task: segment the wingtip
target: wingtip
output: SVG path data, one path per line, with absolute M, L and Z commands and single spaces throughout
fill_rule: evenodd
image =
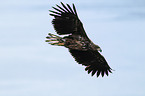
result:
M 105 74 L 108 76 L 109 75 L 107 70 L 106 69 Z
M 63 2 L 59 2 L 63 5 L 65 4 Z
M 104 71 L 101 72 L 102 77 L 104 77 Z
M 98 70 L 93 70 L 91 75 L 93 76 L 96 72 Z
M 76 9 L 74 3 L 73 5 L 73 9 L 75 14 L 77 15 Z
M 97 77 L 99 77 L 100 73 L 100 71 L 97 72 Z

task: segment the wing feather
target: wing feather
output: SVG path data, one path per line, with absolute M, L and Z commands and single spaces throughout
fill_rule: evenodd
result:
M 104 76 L 104 72 L 106 71 L 102 71 L 101 76 L 102 74 L 102 78 Z
M 57 12 L 50 10 L 49 11 L 58 15 L 60 15 L 62 14 Z
M 73 5 L 73 9 L 74 11 L 76 16 L 78 16 L 77 13 L 74 3 Z
M 108 72 L 109 71 L 105 70 L 106 75 L 108 76 Z M 111 71 L 111 73 L 112 73 L 112 72 Z
M 67 5 L 68 7 L 72 14 L 73 13 L 74 14 L 73 10 L 72 9 L 68 3 Z
M 71 34 L 77 34 L 82 36 L 88 39 L 89 39 L 86 34 L 85 29 L 84 31 L 83 25 L 79 19 L 77 13 L 74 3 L 72 9 L 69 4 L 64 5 L 61 1 L 61 3 L 62 7 L 56 4 L 56 6 L 59 8 L 51 7 L 56 10 L 55 11 L 49 10 L 51 13 L 50 15 L 55 17 L 54 18 L 52 21 L 52 23 L 56 32 L 58 32 L 56 33 L 60 35 Z
M 90 68 L 88 71 L 88 73 L 89 75 L 92 70 L 93 72 L 93 68 Z
M 67 11 L 63 9 L 63 8 L 56 4 L 56 6 L 65 12 L 67 12 Z
M 93 70 L 92 72 L 92 76 L 95 74 L 97 70 Z
M 100 71 L 97 72 L 97 77 L 99 77 L 100 73 Z
M 68 13 L 71 13 L 65 5 L 61 2 L 62 6 L 66 9 Z
M 112 70 L 108 64 L 103 56 L 97 51 L 87 50 L 89 51 L 83 51 L 71 49 L 69 49 L 69 51 L 71 54 L 75 59 L 75 61 L 79 62 L 78 63 L 83 65 L 86 66 L 85 70 L 88 71 L 88 74 L 92 72 L 92 77 L 95 73 L 97 76 L 98 77 L 101 73 L 102 77 L 103 77 L 105 73 L 108 77 L 108 72 L 112 73 L 111 69 Z
M 51 7 L 57 11 L 61 12 L 62 13 L 64 12 L 58 9 L 59 8 Z
M 48 14 L 50 15 L 55 17 L 55 18 L 59 16 L 54 14 Z

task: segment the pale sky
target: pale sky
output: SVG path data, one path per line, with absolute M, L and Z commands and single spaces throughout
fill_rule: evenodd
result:
M 48 45 L 45 41 L 45 38 L 49 32 L 56 34 L 50 21 L 54 18 L 47 15 L 50 13 L 47 11 L 53 8 L 50 8 L 56 4 L 60 4 L 60 0 L 4 0 L 0 2 L 0 60 L 0 96 L 145 96 L 145 58 L 145 42 L 145 0 L 61 0 L 62 2 L 70 4 L 74 3 L 75 5 L 80 19 L 83 23 L 86 32 L 89 37 L 93 42 L 101 47 L 103 51 L 102 54 L 108 62 L 111 68 L 115 70 L 113 73 L 108 76 L 96 78 L 96 76 L 93 77 L 85 71 L 85 67 L 76 63 L 66 48 Z

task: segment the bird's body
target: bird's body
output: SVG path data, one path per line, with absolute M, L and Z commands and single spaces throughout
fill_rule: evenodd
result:
M 92 77 L 96 72 L 97 78 L 101 73 L 103 78 L 104 74 L 106 74 L 108 77 L 108 72 L 112 73 L 111 70 L 112 70 L 109 66 L 105 59 L 99 52 L 100 51 L 101 53 L 101 48 L 97 45 L 96 45 L 90 40 L 86 34 L 85 30 L 84 30 L 82 22 L 79 20 L 74 4 L 73 5 L 73 10 L 67 3 L 66 6 L 61 2 L 63 8 L 58 5 L 55 5 L 59 8 L 52 7 L 57 11 L 50 11 L 50 12 L 54 13 L 49 15 L 54 16 L 52 23 L 54 27 L 54 28 L 58 35 L 66 35 L 68 36 L 61 37 L 50 33 L 48 34 L 46 42 L 48 42 L 52 45 L 63 46 L 69 49 L 69 51 L 74 58 L 78 63 L 83 65 L 87 67 L 86 68 L 85 70 L 89 72 L 88 73 L 92 72 Z

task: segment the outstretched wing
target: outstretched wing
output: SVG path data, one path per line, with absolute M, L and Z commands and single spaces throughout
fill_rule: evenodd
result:
M 112 70 L 107 63 L 105 59 L 98 51 L 94 51 L 90 50 L 86 51 L 75 50 L 69 49 L 69 50 L 71 54 L 75 59 L 75 61 L 79 62 L 78 63 L 86 66 L 85 70 L 88 71 L 88 74 L 92 72 L 92 77 L 96 72 L 97 77 L 101 74 L 103 78 L 104 74 L 106 74 L 108 76 L 109 71 L 111 73 L 112 73 L 111 70 Z
M 54 18 L 52 22 L 53 25 L 55 30 L 56 30 L 57 34 L 61 35 L 68 34 L 77 34 L 82 36 L 88 38 L 86 34 L 82 24 L 78 17 L 75 6 L 73 3 L 73 8 L 69 7 L 71 6 L 67 4 L 65 5 L 61 2 L 62 7 L 58 5 L 57 6 L 56 4 L 57 8 L 56 7 L 52 7 L 54 10 L 55 8 L 55 11 L 49 10 L 52 14 L 49 15 L 54 16 Z

